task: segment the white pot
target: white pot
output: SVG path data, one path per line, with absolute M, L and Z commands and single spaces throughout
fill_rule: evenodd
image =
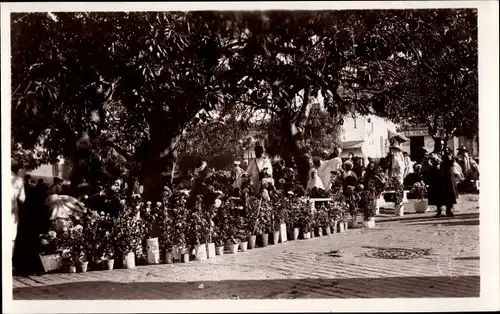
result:
M 43 255 L 41 254 L 39 255 L 45 272 L 48 272 L 56 270 L 60 270 L 62 266 L 62 257 L 60 253 L 55 254 Z
M 207 258 L 210 259 L 215 258 L 216 254 L 216 250 L 215 243 L 208 243 L 206 244 L 207 254 Z
M 160 259 L 160 255 L 159 244 L 158 238 L 149 238 L 151 239 L 147 239 L 147 254 L 148 264 L 159 264 Z
M 288 242 L 287 241 L 287 228 L 285 223 L 281 223 L 280 226 L 279 242 L 282 243 Z
M 415 200 L 411 199 L 404 203 L 404 210 L 408 212 L 415 212 L 416 210 L 416 204 L 417 200 Z
M 415 204 L 415 212 L 420 213 L 424 213 L 428 211 L 429 211 L 428 200 L 424 200 L 426 199 L 422 200 L 418 200 Z
M 366 228 L 375 228 L 375 217 L 370 217 L 368 221 L 363 221 L 363 227 Z
M 207 260 L 207 255 L 206 244 L 199 244 L 201 245 L 196 245 L 194 246 L 195 254 L 195 259 L 198 261 L 202 261 Z
M 404 203 L 400 205 L 396 205 L 395 203 L 394 208 L 395 216 L 404 216 L 404 213 L 406 204 Z
M 136 267 L 135 262 L 135 256 L 134 252 L 130 252 L 123 255 L 123 265 L 125 269 L 133 269 Z

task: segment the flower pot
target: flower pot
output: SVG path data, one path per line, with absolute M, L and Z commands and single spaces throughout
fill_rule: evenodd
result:
M 207 258 L 210 259 L 215 258 L 216 254 L 216 252 L 215 243 L 207 243 L 206 246 L 207 254 Z
M 265 247 L 268 245 L 269 235 L 270 234 L 265 233 L 260 236 L 260 246 Z
M 248 249 L 253 249 L 255 247 L 256 241 L 256 237 L 255 235 L 251 235 L 248 240 Z
M 278 243 L 279 241 L 280 231 L 274 231 L 273 234 L 272 244 L 274 244 L 274 245 Z
M 363 227 L 366 228 L 375 228 L 375 217 L 369 217 L 369 219 L 364 221 L 363 222 Z
M 394 206 L 394 210 L 395 216 L 404 216 L 404 213 L 406 204 L 399 204 L 401 205 L 396 205 Z
M 323 231 L 321 227 L 318 227 L 316 230 L 316 235 L 319 237 L 323 236 Z
M 287 227 L 285 223 L 281 223 L 280 226 L 279 241 L 280 243 L 284 243 L 287 242 L 288 238 L 287 237 Z
M 70 265 L 68 271 L 70 273 L 76 273 L 77 271 L 77 269 L 75 265 Z
M 50 271 L 60 270 L 62 266 L 62 257 L 60 253 L 56 253 L 58 254 L 51 254 L 45 255 L 39 254 L 39 256 L 41 261 L 45 272 L 52 272 Z
M 216 254 L 217 255 L 223 255 L 224 253 L 224 246 L 218 246 L 215 248 Z
M 158 264 L 160 259 L 160 255 L 159 244 L 158 238 L 150 238 L 148 239 L 147 240 L 147 258 L 148 264 Z
M 423 199 L 425 200 L 418 200 L 415 204 L 415 212 L 420 213 L 424 213 L 428 211 L 429 210 L 428 201 L 428 200 Z
M 325 227 L 324 228 L 324 232 L 326 235 L 330 235 L 331 233 L 331 227 L 329 226 Z
M 108 270 L 112 270 L 113 268 L 114 266 L 115 268 L 115 260 L 113 259 L 110 259 L 106 260 L 106 269 Z
M 343 222 L 339 222 L 338 225 L 338 229 L 337 229 L 339 233 L 341 233 L 345 231 L 345 223 Z
M 207 255 L 206 244 L 200 244 L 194 246 L 195 254 L 195 260 L 199 261 L 203 261 L 207 259 Z
M 408 212 L 415 212 L 416 210 L 416 200 L 410 200 L 404 204 L 404 210 Z
M 82 273 L 83 273 L 87 272 L 88 268 L 88 266 L 89 262 L 87 261 L 83 261 L 79 263 L 79 266 Z
M 338 221 L 334 221 L 333 224 L 332 229 L 332 233 L 334 234 L 339 232 L 338 227 Z
M 240 242 L 239 247 L 243 253 L 244 252 L 247 251 L 248 246 L 248 242 L 246 241 L 242 242 Z
M 357 227 L 358 223 L 357 216 L 352 216 L 354 217 L 350 217 L 352 218 L 348 220 L 347 224 L 349 228 L 353 228 L 352 229 Z
M 181 255 L 181 263 L 188 263 L 190 260 L 190 254 L 185 252 L 184 251 Z
M 128 252 L 130 253 L 125 253 L 123 256 L 123 267 L 126 269 L 133 269 L 136 267 L 135 262 L 135 253 L 133 252 Z
M 229 248 L 231 254 L 236 254 L 238 252 L 239 244 L 231 244 L 230 243 Z
M 171 250 L 170 250 L 165 253 L 165 263 L 168 264 L 173 264 L 174 262 L 174 258 L 173 254 Z
M 293 240 L 297 240 L 299 238 L 299 234 L 300 230 L 299 228 L 294 228 L 293 231 Z
M 311 232 L 305 232 L 301 233 L 303 234 L 303 239 L 310 239 L 311 237 Z

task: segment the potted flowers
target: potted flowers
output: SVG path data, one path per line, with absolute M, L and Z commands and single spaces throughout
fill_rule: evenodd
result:
M 190 213 L 188 225 L 189 226 L 188 235 L 188 240 L 191 246 L 193 246 L 195 251 L 195 259 L 199 261 L 206 260 L 207 258 L 206 243 L 208 242 L 210 235 L 210 221 L 202 211 L 201 205 L 203 200 L 201 196 L 198 196 L 197 203 L 194 212 Z
M 41 251 L 39 255 L 45 272 L 49 272 L 53 271 L 60 270 L 62 265 L 62 257 L 58 245 L 59 240 L 55 231 L 50 231 L 46 234 L 40 234 Z
M 393 192 L 393 196 L 392 194 L 394 205 L 395 215 L 399 216 L 403 216 L 404 214 L 404 210 L 405 210 L 403 202 L 404 196 L 404 189 L 403 185 L 398 179 L 394 178 L 391 181 L 390 186 L 390 190 L 394 191 Z
M 115 222 L 115 229 L 116 231 L 115 238 L 118 250 L 122 253 L 123 260 L 123 264 L 126 269 L 131 269 L 135 268 L 135 252 L 141 243 L 144 236 L 144 225 L 141 219 L 137 219 L 136 213 L 126 210 L 119 214 Z
M 84 244 L 85 242 L 83 232 L 83 228 L 80 224 L 70 229 L 66 230 L 60 235 L 60 244 L 63 251 L 63 261 L 69 268 L 69 273 L 76 273 L 76 267 L 78 263 L 84 262 L 83 258 L 84 252 Z
M 260 246 L 265 247 L 268 245 L 269 237 L 269 233 L 273 231 L 272 210 L 269 203 L 263 201 L 261 205 L 260 212 L 258 219 L 258 224 L 256 228 L 256 233 L 260 235 Z
M 366 228 L 375 228 L 376 202 L 376 196 L 375 192 L 371 189 L 367 188 L 361 192 L 360 206 L 364 211 L 364 217 L 363 226 Z
M 286 212 L 289 234 L 289 238 L 292 240 L 298 240 L 300 230 L 299 225 L 299 219 L 301 211 L 301 205 L 302 199 L 297 198 L 289 197 L 290 202 L 288 202 L 287 207 L 287 214 Z
M 316 210 L 315 215 L 316 224 L 317 228 L 317 232 L 318 236 L 319 236 L 323 235 L 323 231 L 328 236 L 331 232 L 330 225 L 329 227 L 330 222 L 328 214 L 328 204 L 323 204 Z
M 416 198 L 415 207 L 415 211 L 418 213 L 425 213 L 428 209 L 428 201 L 424 199 L 425 195 L 426 191 L 427 192 L 425 183 L 421 181 L 415 183 L 412 188 L 408 194 L 408 199 L 410 199 L 410 195 L 412 195 L 415 200 Z
M 306 201 L 301 208 L 300 214 L 298 220 L 298 225 L 302 233 L 303 239 L 310 239 L 311 237 L 311 231 L 313 231 L 313 215 L 311 211 L 311 207 L 310 201 Z

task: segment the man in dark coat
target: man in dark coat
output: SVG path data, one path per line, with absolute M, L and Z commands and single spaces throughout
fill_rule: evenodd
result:
M 454 160 L 452 152 L 450 148 L 446 147 L 444 150 L 442 157 L 442 165 L 441 169 L 442 183 L 441 204 L 444 204 L 446 207 L 446 216 L 454 216 L 452 211 L 454 206 L 457 202 L 458 195 L 457 188 L 454 171 L 453 170 Z M 441 210 L 439 207 L 437 215 L 440 216 L 441 214 Z

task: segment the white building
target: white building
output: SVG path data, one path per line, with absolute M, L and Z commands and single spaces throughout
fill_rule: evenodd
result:
M 368 156 L 375 159 L 382 158 L 386 156 L 389 150 L 389 132 L 396 133 L 397 125 L 390 121 L 374 115 L 369 115 L 367 116 L 361 116 L 345 118 L 342 128 L 341 139 L 341 146 L 342 150 L 341 157 L 344 158 L 350 153 L 357 157 L 362 157 L 366 165 Z

